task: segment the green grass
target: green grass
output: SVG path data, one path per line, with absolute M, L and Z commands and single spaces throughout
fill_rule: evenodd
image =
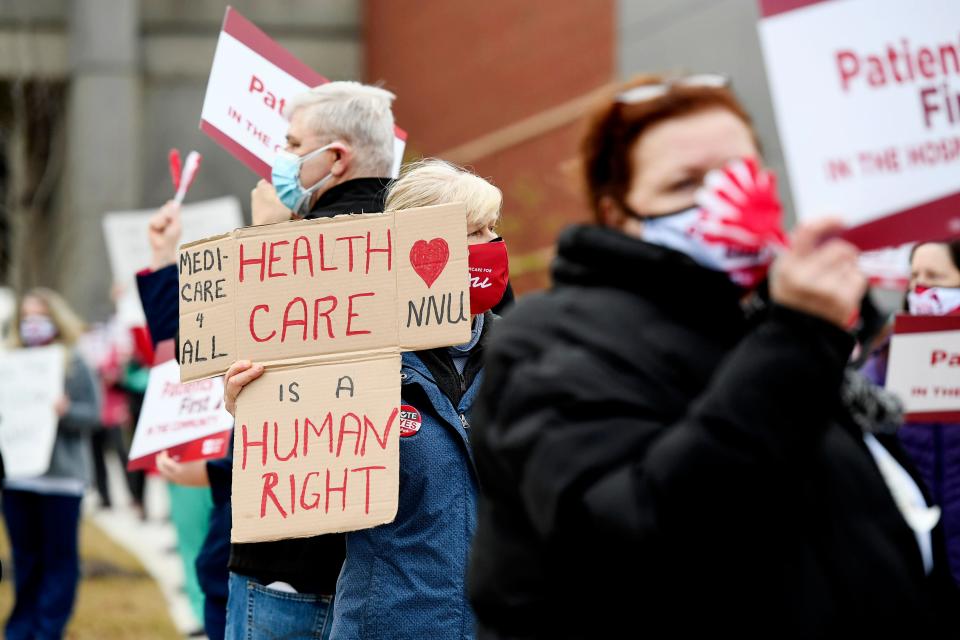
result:
M 169 617 L 166 602 L 158 587 L 135 558 L 117 545 L 91 522 L 84 520 L 81 530 L 81 553 L 83 573 L 73 617 L 67 629 L 66 637 L 70 640 L 172 640 L 181 638 Z M 0 527 L 0 556 L 3 560 L 4 574 L 0 589 L 0 617 L 5 623 L 13 604 L 13 594 L 11 568 L 11 554 L 5 528 Z

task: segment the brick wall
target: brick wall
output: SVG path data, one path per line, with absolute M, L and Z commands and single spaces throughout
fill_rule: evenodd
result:
M 467 164 L 499 186 L 505 193 L 504 223 L 501 231 L 510 249 L 514 286 L 520 293 L 545 285 L 548 254 L 559 230 L 571 221 L 586 219 L 574 164 L 580 129 L 579 118 L 567 116 L 562 125 L 542 132 L 539 127 L 545 113 L 574 101 L 610 81 L 615 73 L 615 32 L 613 0 L 365 0 L 363 7 L 363 64 L 365 81 L 382 83 L 399 96 L 394 109 L 399 123 L 410 133 L 408 148 L 410 156 L 438 155 Z M 491 141 L 489 136 L 519 123 L 531 124 Z M 461 146 L 478 140 L 490 142 L 476 149 Z

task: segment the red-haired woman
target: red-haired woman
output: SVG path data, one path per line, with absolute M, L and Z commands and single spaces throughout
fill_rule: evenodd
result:
M 848 330 L 866 288 L 855 248 L 836 237 L 836 222 L 799 226 L 788 249 L 772 174 L 760 167 L 758 142 L 749 117 L 721 76 L 674 78 L 646 77 L 624 87 L 594 115 L 583 148 L 586 181 L 596 223 L 568 229 L 560 239 L 551 291 L 522 300 L 491 337 L 483 389 L 475 407 L 473 440 L 482 492 L 471 566 L 471 592 L 482 638 L 704 637 L 731 632 L 738 637 L 929 636 L 955 598 L 944 564 L 926 555 L 905 505 L 890 487 L 914 483 L 894 443 L 872 450 L 880 424 L 897 422 L 899 417 L 861 409 L 883 407 L 864 383 L 848 394 L 846 367 L 854 341 Z
M 85 326 L 58 293 L 39 287 L 27 293 L 20 301 L 13 327 L 11 347 L 31 349 L 55 344 L 63 347 L 66 359 L 64 394 L 55 406 L 59 419 L 49 469 L 39 477 L 8 479 L 3 482 L 2 502 L 4 519 L 12 548 L 15 603 L 5 628 L 5 638 L 13 640 L 62 637 L 71 614 L 80 577 L 78 540 L 81 502 L 91 471 L 90 435 L 98 424 L 100 413 L 98 386 L 91 371 L 75 351 Z

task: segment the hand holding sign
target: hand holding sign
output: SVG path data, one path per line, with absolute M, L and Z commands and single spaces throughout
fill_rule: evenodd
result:
M 225 374 L 224 379 L 225 386 L 224 393 L 224 406 L 227 412 L 235 416 L 237 399 L 240 393 L 245 386 L 254 380 L 260 377 L 264 370 L 262 365 L 257 365 L 245 360 L 241 360 L 233 363 Z
M 54 408 L 58 417 L 62 417 L 69 411 L 71 403 L 69 398 L 65 395 L 61 395 L 54 404 Z
M 774 264 L 770 279 L 771 296 L 776 303 L 825 320 L 845 329 L 858 310 L 868 282 L 858 267 L 858 253 L 855 247 L 844 241 L 836 238 L 829 239 L 843 228 L 839 221 L 826 219 L 798 226 L 794 234 L 792 249 L 782 254 Z
M 181 486 L 201 487 L 209 486 L 209 478 L 206 471 L 206 460 L 194 460 L 182 462 L 172 456 L 165 450 L 156 455 L 156 463 L 158 472 L 168 481 Z
M 290 220 L 293 214 L 280 200 L 273 185 L 266 180 L 261 179 L 251 193 L 251 209 L 253 226 L 276 223 Z
M 150 218 L 148 232 L 152 254 L 151 269 L 157 270 L 172 264 L 176 263 L 176 250 L 182 236 L 181 209 L 180 203 L 174 200 L 170 200 L 155 214 Z

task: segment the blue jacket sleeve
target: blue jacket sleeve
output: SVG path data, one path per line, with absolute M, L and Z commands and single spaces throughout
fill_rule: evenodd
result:
M 176 265 L 171 265 L 152 272 L 137 275 L 137 284 L 140 297 L 154 346 L 163 341 L 175 338 L 178 328 L 179 317 L 178 294 L 178 275 Z
M 232 434 L 231 437 L 227 455 L 223 458 L 207 461 L 207 472 L 214 503 L 218 505 L 223 504 L 229 504 L 231 498 L 232 488 L 232 469 L 234 440 Z
M 70 402 L 69 408 L 64 415 L 59 418 L 58 429 L 64 432 L 76 434 L 87 434 L 95 430 L 100 423 L 100 401 L 98 385 L 92 372 L 79 356 L 74 355 L 70 361 L 65 380 L 65 393 Z

